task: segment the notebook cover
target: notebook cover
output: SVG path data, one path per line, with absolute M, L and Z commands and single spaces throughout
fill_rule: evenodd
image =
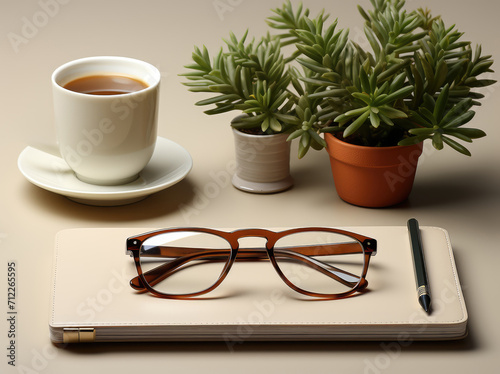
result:
M 228 344 L 251 340 L 443 340 L 463 338 L 467 333 L 467 314 L 448 233 L 441 228 L 420 227 L 432 297 L 433 311 L 427 316 L 418 303 L 407 227 L 350 227 L 345 229 L 375 238 L 378 242 L 378 254 L 372 258 L 367 276 L 368 292 L 339 300 L 315 300 L 294 292 L 285 285 L 269 262 L 236 262 L 224 282 L 213 292 L 195 300 L 173 300 L 157 298 L 147 293 L 139 294 L 129 286 L 129 280 L 137 275 L 133 260 L 125 251 L 125 241 L 127 237 L 146 232 L 152 229 L 116 228 L 72 229 L 59 232 L 56 237 L 49 326 L 51 340 L 55 343 L 69 342 L 168 341 L 198 341 L 225 340 Z

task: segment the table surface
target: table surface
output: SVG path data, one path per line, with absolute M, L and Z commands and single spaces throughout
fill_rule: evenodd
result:
M 500 259 L 498 248 L 500 197 L 499 148 L 497 144 L 500 132 L 493 109 L 500 104 L 498 85 L 485 89 L 486 98 L 472 123 L 490 135 L 469 146 L 474 157 L 468 158 L 450 150 L 434 151 L 427 145 L 420 163 L 414 189 L 409 200 L 398 206 L 385 209 L 366 209 L 352 206 L 340 200 L 334 188 L 326 152 L 310 152 L 302 161 L 296 158 L 297 144 L 292 145 L 291 171 L 296 183 L 290 191 L 271 195 L 255 195 L 238 191 L 229 184 L 229 177 L 234 157 L 232 134 L 229 125 L 232 114 L 209 117 L 193 104 L 201 98 L 186 91 L 178 75 L 189 62 L 194 45 L 204 45 L 216 52 L 230 30 L 241 36 L 247 27 L 257 37 L 266 31 L 264 19 L 271 14 L 269 10 L 281 6 L 281 1 L 210 0 L 162 1 L 74 0 L 0 1 L 1 92 L 3 145 L 0 150 L 2 177 L 0 232 L 0 313 L 1 373 L 29 372 L 44 373 L 116 372 L 133 373 L 143 370 L 191 373 L 197 372 L 240 373 L 270 372 L 415 373 L 447 371 L 455 373 L 490 372 L 499 365 L 500 338 L 499 309 L 496 272 Z M 235 227 L 404 225 L 409 217 L 417 217 L 422 225 L 443 227 L 449 231 L 469 313 L 470 335 L 462 341 L 433 343 L 329 342 L 259 343 L 242 341 L 232 346 L 222 343 L 175 343 L 90 345 L 58 349 L 49 342 L 48 331 L 49 289 L 55 233 L 63 229 L 85 227 L 158 227 L 181 226 Z M 159 125 L 159 134 L 184 146 L 194 158 L 194 169 L 184 181 L 133 205 L 107 208 L 82 205 L 34 186 L 24 179 L 17 167 L 17 157 L 26 146 L 49 147 L 55 145 L 50 78 L 52 71 L 66 61 L 94 55 L 120 55 L 138 58 L 156 65 L 162 73 Z M 500 12 L 500 3 L 487 0 L 445 0 L 432 2 L 407 0 L 409 9 L 432 5 L 434 14 L 442 14 L 447 24 L 456 24 L 474 44 L 481 43 L 486 53 L 499 57 L 500 49 L 496 34 L 490 31 Z M 353 39 L 363 44 L 362 21 L 354 2 L 311 0 L 305 3 L 315 12 L 324 7 L 344 27 L 349 27 Z M 10 344 L 7 302 L 7 266 L 15 261 L 17 270 L 16 296 L 15 367 L 9 365 Z M 369 8 L 369 0 L 361 0 L 361 4 Z

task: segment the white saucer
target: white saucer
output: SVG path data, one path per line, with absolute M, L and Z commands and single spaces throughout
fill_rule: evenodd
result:
M 152 158 L 137 180 L 128 184 L 116 186 L 100 186 L 90 184 L 80 181 L 62 158 L 31 147 L 24 148 L 18 159 L 18 167 L 27 180 L 41 188 L 67 197 L 74 201 L 88 205 L 103 206 L 115 206 L 129 204 L 139 201 L 152 194 L 167 188 L 177 183 L 186 177 L 191 170 L 193 165 L 192 159 L 188 151 L 176 143 L 167 139 L 159 137 Z

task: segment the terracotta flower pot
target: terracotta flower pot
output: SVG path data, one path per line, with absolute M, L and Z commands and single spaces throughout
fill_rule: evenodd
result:
M 284 191 L 293 185 L 293 180 L 290 174 L 290 142 L 286 141 L 288 134 L 264 135 L 255 135 L 244 133 L 233 128 L 235 142 L 236 158 L 236 170 L 232 180 L 233 185 L 237 188 L 246 192 L 259 193 L 272 193 Z
M 367 147 L 354 145 L 340 140 L 331 134 L 326 134 L 327 150 L 330 156 L 331 167 L 337 192 L 344 201 L 358 206 L 378 208 L 391 206 L 406 201 L 412 189 L 417 167 L 418 161 L 423 149 L 423 143 L 411 146 L 379 147 Z

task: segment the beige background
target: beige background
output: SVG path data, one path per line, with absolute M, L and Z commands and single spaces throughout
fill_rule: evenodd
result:
M 281 6 L 281 1 L 220 0 L 154 1 L 41 0 L 37 1 L 0 0 L 1 147 L 0 290 L 0 373 L 57 373 L 112 372 L 134 373 L 143 371 L 243 373 L 266 372 L 317 373 L 415 373 L 444 371 L 451 373 L 492 372 L 499 366 L 500 334 L 497 276 L 500 257 L 498 249 L 499 233 L 500 186 L 498 141 L 500 133 L 495 112 L 500 103 L 498 85 L 485 90 L 487 97 L 473 122 L 487 131 L 489 136 L 471 145 L 472 159 L 448 150 L 437 153 L 427 148 L 421 161 L 413 194 L 408 202 L 394 208 L 377 210 L 357 208 L 342 202 L 335 193 L 326 152 L 311 153 L 300 162 L 293 154 L 292 172 L 296 182 L 293 189 L 282 194 L 259 196 L 243 193 L 230 186 L 227 178 L 234 152 L 228 123 L 232 115 L 208 117 L 192 104 L 201 98 L 187 92 L 177 75 L 189 61 L 193 45 L 206 44 L 213 52 L 230 30 L 240 35 L 249 26 L 255 36 L 265 31 L 264 18 L 271 14 L 268 9 Z M 446 228 L 450 234 L 470 316 L 470 336 L 463 341 L 447 343 L 415 343 L 408 345 L 373 343 L 243 343 L 230 350 L 224 343 L 99 345 L 60 350 L 53 347 L 48 337 L 49 282 L 55 233 L 62 229 L 81 227 L 166 227 L 170 226 L 259 227 L 315 225 L 347 226 L 366 225 L 403 225 L 410 216 L 418 218 L 421 224 Z M 31 185 L 18 173 L 16 158 L 27 145 L 50 145 L 55 143 L 51 98 L 50 75 L 61 64 L 77 58 L 105 54 L 135 57 L 152 63 L 161 70 L 163 78 L 160 107 L 160 135 L 174 140 L 189 150 L 194 160 L 194 169 L 185 181 L 140 203 L 125 207 L 99 208 L 80 205 Z M 493 32 L 500 12 L 500 3 L 489 0 L 445 0 L 440 1 L 408 0 L 409 8 L 431 5 L 435 14 L 443 14 L 448 24 L 456 23 L 470 41 L 482 44 L 485 52 L 500 56 L 497 32 Z M 10 260 L 18 263 L 16 369 L 7 365 L 7 264 Z M 340 20 L 340 27 L 350 27 L 352 37 L 359 41 L 362 36 L 361 21 L 353 1 L 309 0 L 306 4 L 315 11 L 324 7 Z M 14 34 L 25 37 L 25 43 L 14 46 L 9 39 Z M 28 22 L 39 24 L 34 29 L 27 26 Z

